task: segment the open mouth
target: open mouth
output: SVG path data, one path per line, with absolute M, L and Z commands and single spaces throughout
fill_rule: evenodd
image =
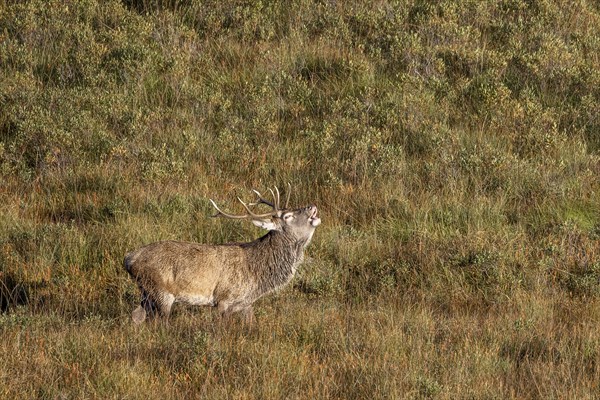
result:
M 318 211 L 317 207 L 313 206 L 313 211 L 310 217 L 309 218 L 310 224 L 314 227 L 318 226 L 321 222 L 321 219 L 318 217 L 317 216 Z

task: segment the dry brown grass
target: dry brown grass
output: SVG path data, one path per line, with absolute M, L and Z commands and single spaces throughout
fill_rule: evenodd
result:
M 598 311 L 588 305 L 575 303 L 557 304 L 543 297 L 522 293 L 510 304 L 492 309 L 485 313 L 468 311 L 448 313 L 434 306 L 409 297 L 396 305 L 383 300 L 352 306 L 331 301 L 308 300 L 288 292 L 262 303 L 258 327 L 251 330 L 240 325 L 222 326 L 211 313 L 183 310 L 168 325 L 152 324 L 136 327 L 125 316 L 109 319 L 99 315 L 66 322 L 64 316 L 11 314 L 2 318 L 3 396 L 9 398 L 175 398 L 205 396 L 213 398 L 457 398 L 595 398 L 599 374 L 597 366 L 599 344 L 597 336 Z M 593 317 L 584 323 L 573 324 L 572 309 Z

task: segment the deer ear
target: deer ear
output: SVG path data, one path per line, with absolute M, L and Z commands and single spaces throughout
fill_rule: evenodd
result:
M 277 224 L 276 224 L 271 220 L 266 219 L 264 220 L 252 220 L 252 223 L 257 226 L 263 229 L 269 230 L 278 230 L 279 228 Z

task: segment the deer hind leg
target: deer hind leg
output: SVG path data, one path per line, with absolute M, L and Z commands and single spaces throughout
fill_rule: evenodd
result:
M 132 313 L 132 318 L 135 324 L 139 324 L 145 321 L 146 317 L 154 317 L 157 313 L 157 304 L 153 297 L 149 292 L 142 288 L 141 288 L 141 300 L 140 304 Z
M 141 305 L 132 311 L 132 319 L 135 324 L 141 324 L 146 318 L 146 313 L 145 308 Z
M 137 308 L 133 310 L 132 315 L 132 319 L 134 323 L 139 324 L 145 321 L 147 315 L 152 315 L 152 301 L 148 293 L 144 289 L 140 287 L 141 293 L 142 298 L 140 304 Z
M 166 319 L 168 319 L 170 315 L 172 306 L 175 300 L 175 296 L 170 293 L 164 292 L 156 296 L 157 300 L 156 302 L 158 310 L 160 315 Z

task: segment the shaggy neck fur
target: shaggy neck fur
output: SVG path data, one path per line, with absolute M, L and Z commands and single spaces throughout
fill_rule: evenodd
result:
M 289 282 L 295 274 L 297 267 L 303 258 L 303 250 L 307 243 L 307 240 L 299 240 L 291 235 L 281 231 L 271 231 L 264 236 L 246 245 L 248 250 L 252 254 L 247 258 L 250 260 L 260 260 L 260 262 L 251 262 L 249 266 L 256 280 L 258 296 L 261 296 L 271 291 L 275 290 Z

